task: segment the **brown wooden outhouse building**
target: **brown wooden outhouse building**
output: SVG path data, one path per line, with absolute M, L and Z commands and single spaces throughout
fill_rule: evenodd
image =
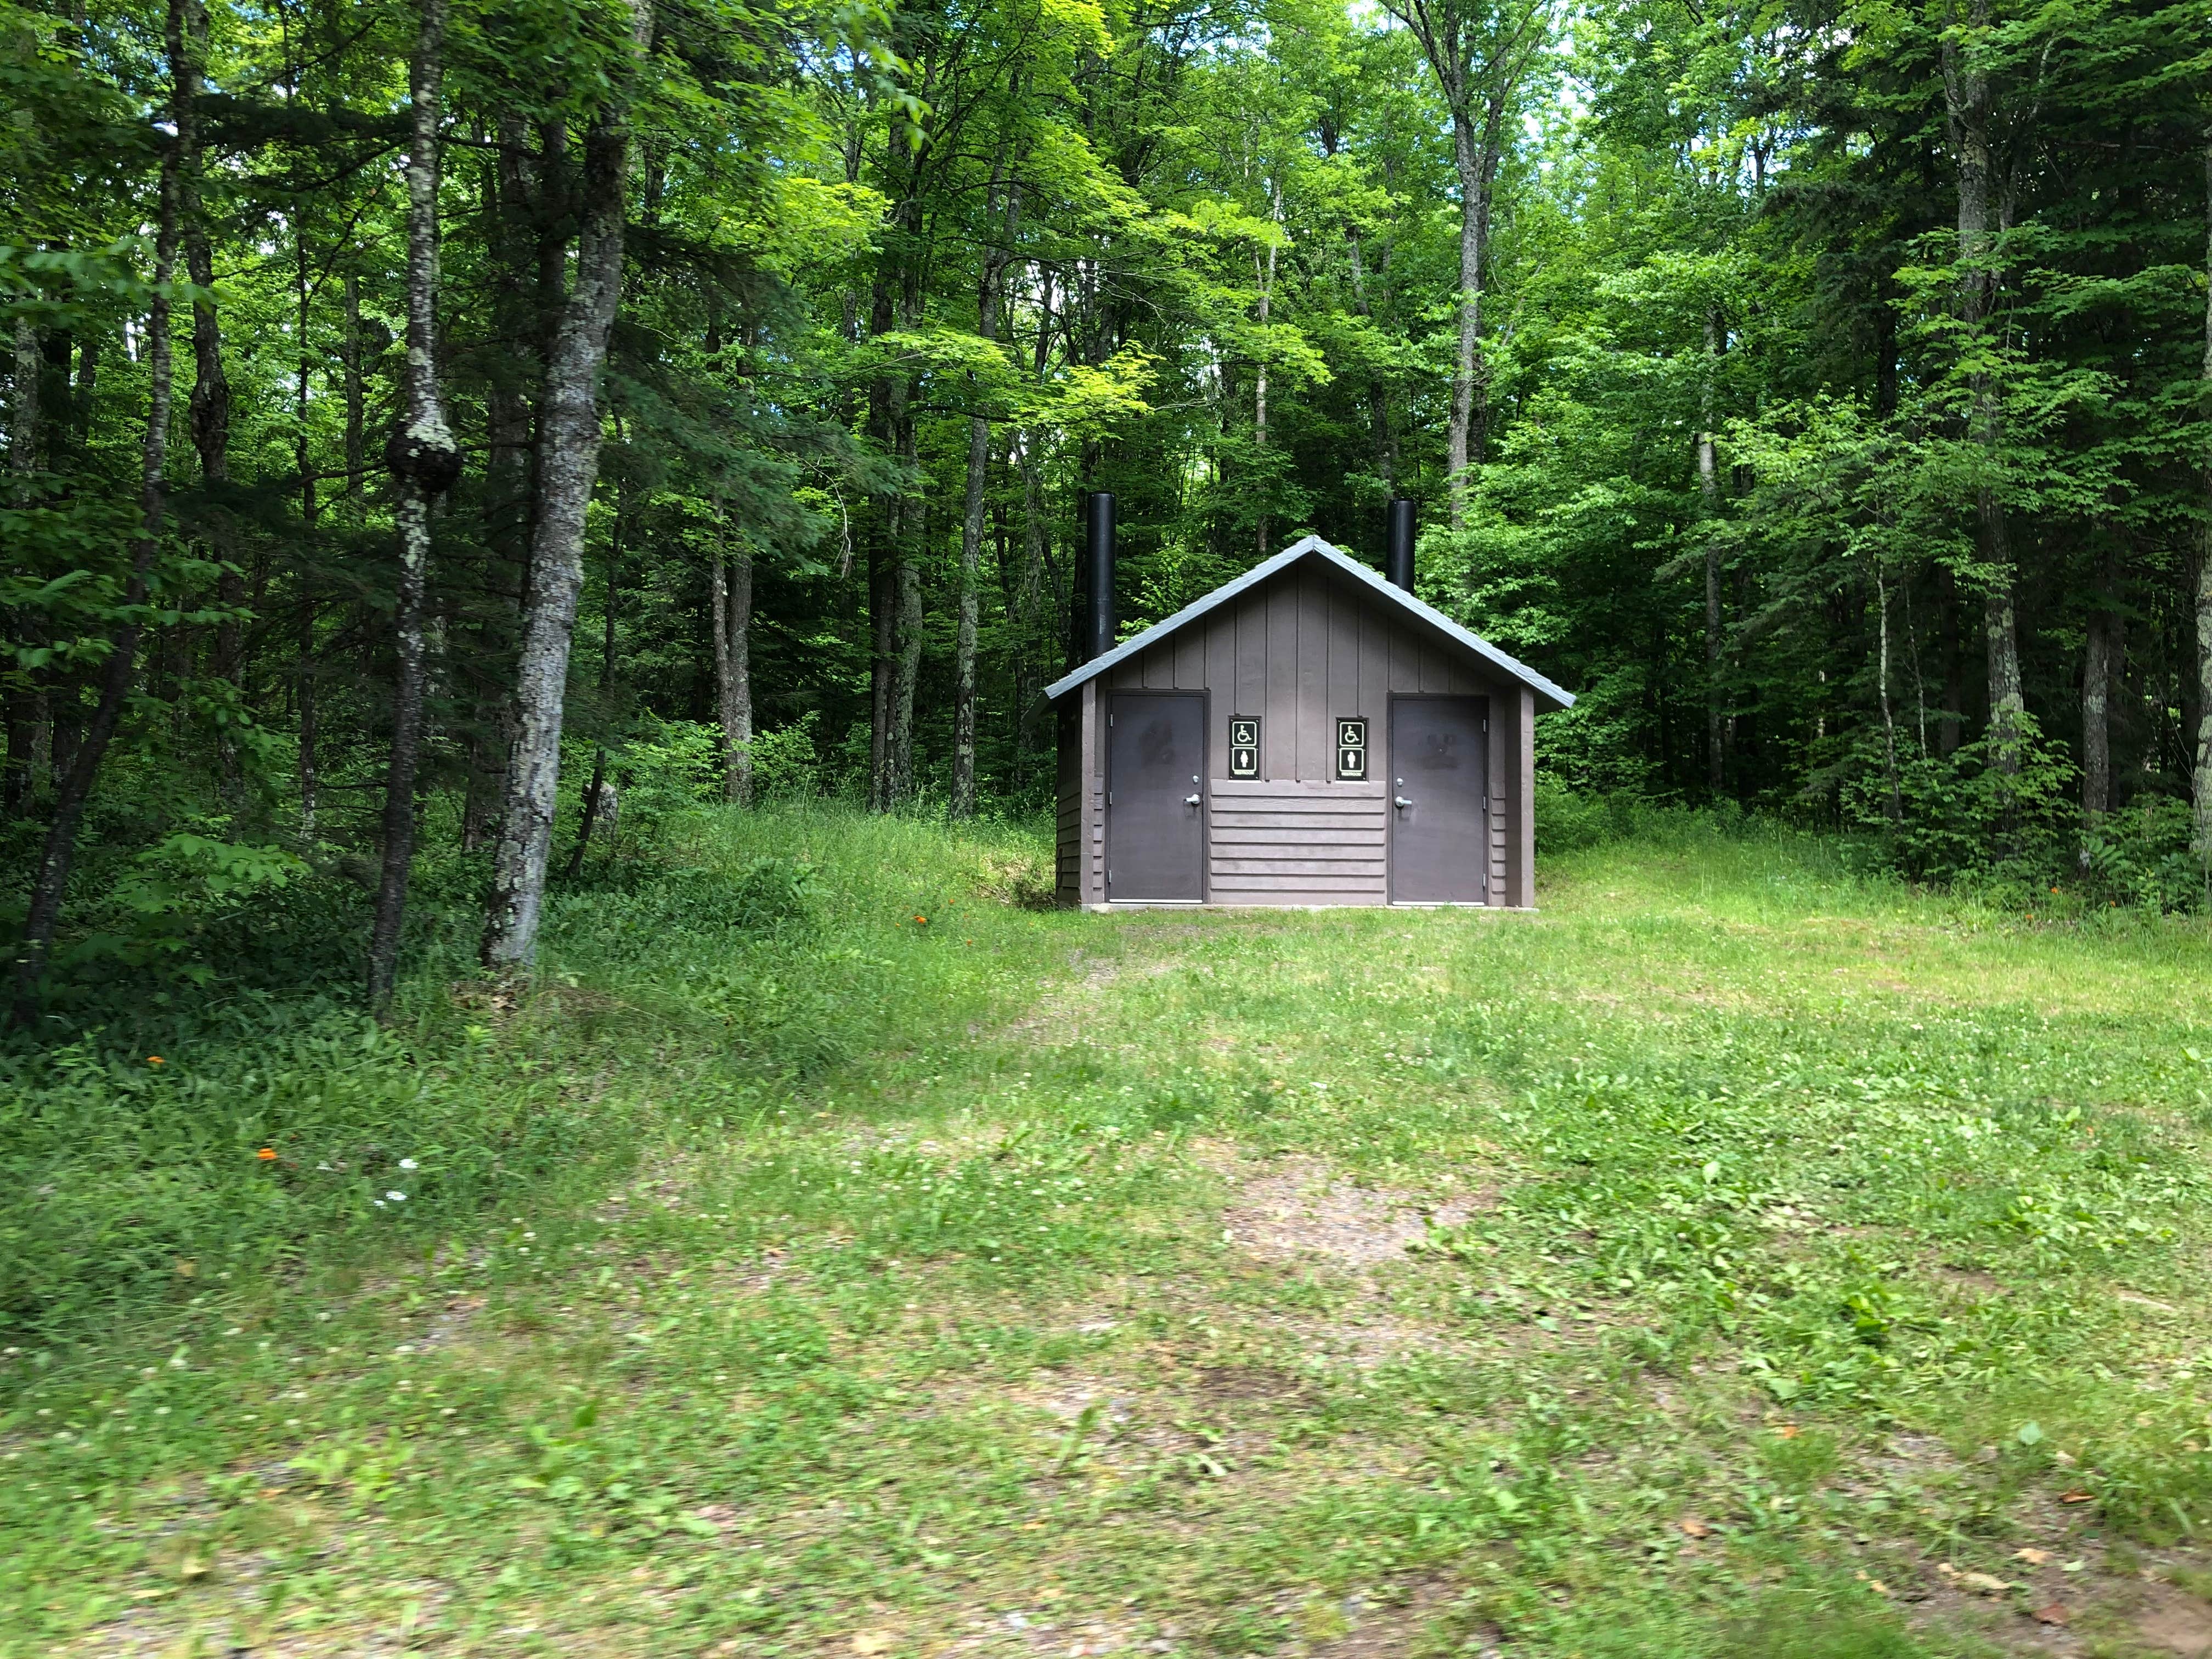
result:
M 1098 654 L 1048 688 L 1059 729 L 1057 896 L 1066 905 L 1470 905 L 1528 908 L 1534 905 L 1534 724 L 1538 713 L 1571 706 L 1571 695 L 1325 541 L 1310 536 L 1133 638 Z

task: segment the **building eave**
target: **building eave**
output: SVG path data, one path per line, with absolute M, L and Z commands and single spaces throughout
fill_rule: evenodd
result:
M 1192 623 L 1262 585 L 1304 559 L 1314 558 L 1369 588 L 1374 595 L 1498 672 L 1536 694 L 1540 708 L 1565 708 L 1573 706 L 1574 696 L 1382 577 L 1380 574 L 1316 536 L 1309 536 L 1046 687 L 1045 696 L 1054 702 L 1101 674 L 1158 645 Z

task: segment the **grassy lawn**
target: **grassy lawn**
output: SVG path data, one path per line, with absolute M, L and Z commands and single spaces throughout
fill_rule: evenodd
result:
M 2007 918 L 1844 876 L 1817 842 L 1695 833 L 1550 860 L 1542 913 L 1051 914 L 1012 902 L 1046 860 L 1034 844 L 812 813 L 702 830 L 696 860 L 728 871 L 765 852 L 817 866 L 816 926 L 724 949 L 630 896 L 555 927 L 548 991 L 521 1007 L 426 977 L 398 1075 L 621 1126 L 502 1200 L 495 1221 L 435 1197 L 462 1152 L 425 1146 L 409 1195 L 281 1260 L 202 1272 L 87 1342 L 18 1344 L 0 1364 L 0 1646 L 18 1654 L 1106 1655 L 1905 1656 L 2212 1655 L 2212 957 L 2202 923 Z M 308 1181 L 319 1148 L 286 1142 L 281 1092 L 245 1127 Z

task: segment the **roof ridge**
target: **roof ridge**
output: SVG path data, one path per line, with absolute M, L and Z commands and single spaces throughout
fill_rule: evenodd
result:
M 1319 536 L 1310 532 L 1267 559 L 1045 687 L 1046 700 L 1052 702 L 1113 666 L 1158 643 L 1192 622 L 1267 581 L 1302 558 L 1316 555 L 1492 666 L 1564 708 L 1573 706 L 1574 696 L 1495 647 Z

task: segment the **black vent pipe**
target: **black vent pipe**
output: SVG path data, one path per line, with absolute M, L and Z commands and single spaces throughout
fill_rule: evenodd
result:
M 1116 624 L 1115 601 L 1115 498 L 1111 493 L 1096 492 L 1087 497 L 1086 558 L 1078 631 L 1080 660 L 1090 661 L 1114 648 Z
M 1385 569 L 1386 580 L 1409 593 L 1414 592 L 1415 501 L 1407 498 L 1394 498 L 1388 503 Z

